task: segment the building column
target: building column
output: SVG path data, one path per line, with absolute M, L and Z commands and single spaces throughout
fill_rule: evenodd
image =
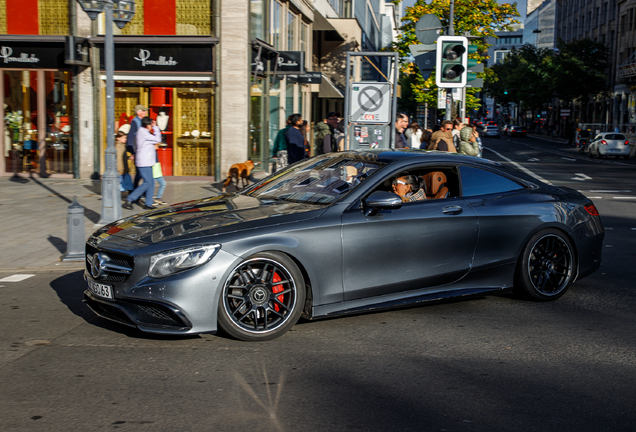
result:
M 219 53 L 220 57 L 219 74 L 216 78 L 218 84 L 216 97 L 220 98 L 222 109 L 220 113 L 220 130 L 216 131 L 219 136 L 218 142 L 220 147 L 221 172 L 216 174 L 218 179 L 224 178 L 232 164 L 239 163 L 246 161 L 248 156 L 248 149 L 250 69 L 250 62 L 251 48 L 249 38 L 250 33 L 249 24 L 249 0 L 220 1 Z

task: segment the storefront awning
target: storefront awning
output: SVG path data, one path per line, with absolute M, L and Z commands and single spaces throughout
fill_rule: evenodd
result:
M 340 34 L 327 18 L 326 18 L 317 11 L 315 11 L 314 15 L 313 30 L 326 32 L 325 36 L 325 40 L 345 42 L 345 38 Z
M 340 90 L 328 77 L 323 74 L 321 83 L 319 86 L 318 98 L 337 98 L 339 99 L 344 98 L 343 91 Z

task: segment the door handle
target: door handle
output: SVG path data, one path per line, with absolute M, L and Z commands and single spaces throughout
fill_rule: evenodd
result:
M 459 214 L 463 212 L 463 208 L 460 206 L 447 206 L 442 209 L 442 212 L 445 214 Z

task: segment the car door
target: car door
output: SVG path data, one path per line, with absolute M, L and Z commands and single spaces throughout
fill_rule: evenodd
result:
M 382 210 L 372 216 L 365 216 L 361 208 L 353 208 L 345 211 L 342 216 L 343 279 L 345 300 L 349 300 L 443 285 L 459 280 L 470 270 L 478 236 L 477 213 L 460 197 L 406 203 L 398 210 Z

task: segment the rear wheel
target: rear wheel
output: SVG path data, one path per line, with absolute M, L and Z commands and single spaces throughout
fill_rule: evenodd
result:
M 575 256 L 571 242 L 561 231 L 554 229 L 547 229 L 539 232 L 530 239 L 523 252 L 516 275 L 516 287 L 533 300 L 542 301 L 554 300 L 562 296 L 567 290 L 573 281 L 575 273 Z
M 221 295 L 218 316 L 219 325 L 228 335 L 244 341 L 262 341 L 274 339 L 284 334 L 298 321 L 305 303 L 305 285 L 300 271 L 294 262 L 284 254 L 269 252 L 263 252 L 246 259 L 234 269 L 226 281 Z

